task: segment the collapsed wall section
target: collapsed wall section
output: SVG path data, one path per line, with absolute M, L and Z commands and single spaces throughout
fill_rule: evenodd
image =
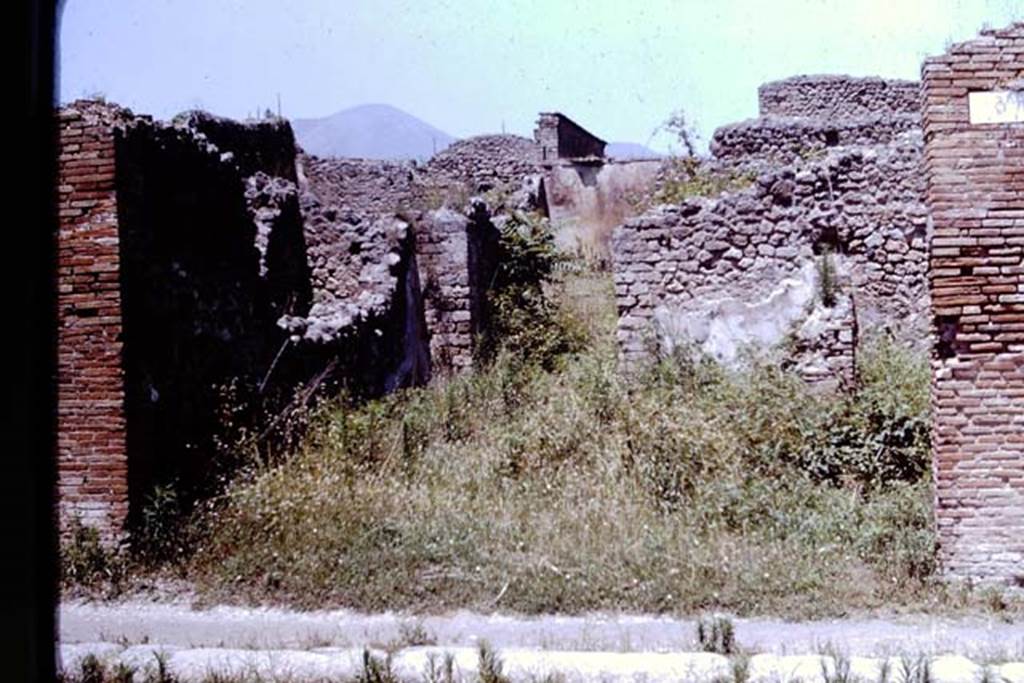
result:
M 301 203 L 313 293 L 312 305 L 305 315 L 282 317 L 280 324 L 288 333 L 295 350 L 290 354 L 291 372 L 332 390 L 345 389 L 353 398 L 378 396 L 395 389 L 424 383 L 430 377 L 429 356 L 421 290 L 416 263 L 415 240 L 410 224 L 393 216 L 376 215 L 366 218 L 342 213 L 336 205 L 324 203 L 315 193 L 302 192 Z
M 809 358 L 801 370 L 808 378 L 852 377 L 856 332 L 885 328 L 898 337 L 912 340 L 927 323 L 926 261 L 927 214 L 922 202 L 923 185 L 917 171 L 921 146 L 920 136 L 907 134 L 894 146 L 871 149 L 837 149 L 822 161 L 764 172 L 751 188 L 712 199 L 692 198 L 677 206 L 664 206 L 628 221 L 614 231 L 612 245 L 619 318 L 618 338 L 623 366 L 633 368 L 660 354 L 671 354 L 682 342 L 691 341 L 725 362 L 735 360 L 745 344 L 776 345 L 788 339 Z M 825 258 L 833 259 L 842 295 L 832 306 L 822 306 L 819 269 Z
M 936 488 L 936 515 L 943 568 L 948 577 L 1024 585 L 1024 23 L 1016 23 L 1005 29 L 984 31 L 978 39 L 953 46 L 945 55 L 927 59 L 922 68 L 927 198 L 934 226 L 930 255 L 930 275 L 936 342 L 933 364 L 933 464 Z
M 773 115 L 789 117 L 815 117 L 832 120 L 876 116 L 882 114 L 917 114 L 920 110 L 920 84 L 912 81 L 883 79 L 876 77 L 855 77 L 843 75 L 802 75 L 761 85 L 758 90 L 759 110 L 762 116 Z

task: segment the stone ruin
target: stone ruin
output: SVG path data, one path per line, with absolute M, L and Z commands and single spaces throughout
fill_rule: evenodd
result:
M 62 518 L 76 517 L 112 538 L 138 513 L 154 483 L 175 481 L 197 489 L 210 482 L 209 462 L 225 405 L 263 405 L 279 411 L 294 394 L 304 399 L 326 391 L 373 397 L 473 365 L 473 337 L 483 331 L 486 317 L 485 291 L 496 266 L 497 233 L 486 205 L 476 200 L 462 210 L 415 208 L 418 186 L 406 165 L 356 160 L 318 160 L 299 153 L 289 123 L 279 120 L 240 123 L 193 111 L 164 123 L 106 103 L 78 100 L 60 111 L 59 207 L 59 495 Z
M 933 348 L 933 439 L 937 521 L 943 569 L 949 577 L 1024 585 L 1024 210 L 1024 23 L 952 47 L 947 55 L 925 61 L 922 83 L 838 76 L 800 76 L 760 87 L 760 118 L 718 128 L 711 143 L 712 158 L 702 164 L 708 173 L 747 174 L 749 187 L 710 198 L 690 198 L 677 205 L 660 206 L 617 227 L 612 243 L 621 363 L 629 371 L 657 357 L 697 347 L 725 362 L 737 362 L 745 348 L 781 347 L 791 363 L 810 381 L 854 386 L 858 339 L 881 331 L 909 345 Z M 834 262 L 835 301 L 824 302 L 823 267 L 827 259 Z
M 487 284 L 497 261 L 497 211 L 535 210 L 561 226 L 560 244 L 575 249 L 583 232 L 608 229 L 619 319 L 617 334 L 623 370 L 632 371 L 657 357 L 698 347 L 727 363 L 739 362 L 746 347 L 781 347 L 792 365 L 810 382 L 855 386 L 857 344 L 867 335 L 885 333 L 911 346 L 932 346 L 936 508 L 943 566 L 949 576 L 1024 584 L 1024 200 L 1024 24 L 1017 23 L 925 61 L 922 83 L 841 76 L 802 76 L 764 85 L 759 90 L 760 117 L 717 129 L 703 170 L 750 180 L 745 188 L 653 208 L 630 219 L 636 193 L 649 193 L 663 177 L 663 159 L 617 162 L 604 157 L 604 142 L 560 113 L 541 113 L 533 138 L 486 134 L 457 142 L 424 164 L 312 157 L 297 149 L 288 123 L 279 120 L 239 123 L 192 111 L 165 124 L 101 102 L 75 102 L 60 113 L 59 358 L 59 491 L 61 511 L 117 537 L 154 482 L 180 477 L 203 478 L 224 387 L 250 399 L 295 390 L 304 397 L 327 387 L 369 397 L 473 366 L 473 338 L 487 329 Z
M 612 245 L 619 316 L 618 336 L 624 365 L 633 369 L 648 359 L 694 344 L 723 362 L 736 363 L 746 348 L 788 344 L 794 365 L 809 381 L 853 384 L 857 339 L 865 332 L 883 329 L 908 342 L 926 340 L 928 328 L 927 253 L 927 210 L 920 167 L 922 144 L 920 118 L 908 93 L 918 86 L 899 81 L 822 76 L 791 79 L 761 86 L 761 118 L 719 128 L 714 134 L 707 171 L 749 177 L 749 187 L 710 198 L 691 198 L 678 205 L 661 206 L 618 227 Z M 822 302 L 822 275 L 826 268 L 834 271 L 835 302 Z

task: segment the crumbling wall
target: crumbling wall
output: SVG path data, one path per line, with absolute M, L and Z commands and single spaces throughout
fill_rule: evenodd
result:
M 233 162 L 241 175 L 246 178 L 258 172 L 292 181 L 296 181 L 296 147 L 294 134 L 290 125 L 286 120 L 277 118 L 254 120 L 243 122 L 216 116 L 204 111 L 194 110 L 177 115 L 172 121 L 175 125 L 195 131 L 197 138 L 208 140 L 229 157 L 224 160 Z
M 794 163 L 802 159 L 822 155 L 829 147 L 844 146 L 870 146 L 889 143 L 901 133 L 920 128 L 920 117 L 916 114 L 876 114 L 852 118 L 802 118 L 768 116 L 727 125 L 716 129 L 710 144 L 710 150 L 715 158 L 736 162 L 767 160 L 779 163 Z
M 327 206 L 345 221 L 373 220 L 378 217 L 418 207 L 422 191 L 417 182 L 417 166 L 412 162 L 338 158 L 321 158 L 303 154 L 298 159 L 299 182 L 303 190 L 315 194 L 323 206 Z
M 390 215 L 351 222 L 339 216 L 335 206 L 322 204 L 314 194 L 307 192 L 301 197 L 313 289 L 313 304 L 305 315 L 284 317 L 279 324 L 288 331 L 292 349 L 286 359 L 286 374 L 302 377 L 326 391 L 346 390 L 352 397 L 370 397 L 426 382 L 430 376 L 429 354 L 413 232 L 409 224 Z
M 927 200 L 935 227 L 929 256 L 936 343 L 933 365 L 933 463 L 936 487 L 936 514 L 943 570 L 950 577 L 1024 584 L 1024 102 L 1024 23 L 1016 23 L 1005 29 L 984 31 L 978 39 L 953 46 L 945 55 L 926 60 L 922 68 Z
M 843 75 L 803 75 L 764 84 L 758 90 L 760 115 L 815 117 L 833 120 L 888 114 L 914 114 L 920 111 L 920 86 L 918 82 L 899 80 L 888 80 L 875 77 L 855 77 Z
M 58 236 L 61 306 L 59 410 L 60 456 L 58 471 L 62 520 L 74 516 L 99 529 L 111 541 L 141 511 L 154 483 L 173 484 L 184 497 L 214 482 L 210 467 L 220 423 L 221 389 L 234 384 L 238 403 L 250 398 L 257 384 L 264 389 L 272 354 L 285 335 L 274 323 L 283 312 L 308 308 L 310 295 L 301 223 L 292 180 L 266 174 L 281 173 L 295 177 L 283 160 L 295 151 L 287 123 L 244 125 L 194 113 L 165 124 L 104 102 L 78 101 L 60 111 L 62 226 Z M 238 144 L 237 152 L 212 143 L 215 136 L 221 145 Z M 195 122 L 202 121 L 208 133 L 199 132 Z
M 257 246 L 259 233 L 246 196 L 246 181 L 233 155 L 182 121 L 170 125 L 139 116 L 115 129 L 118 219 L 120 230 L 122 299 L 130 491 L 133 516 L 141 510 L 154 483 L 172 484 L 187 497 L 212 485 L 211 468 L 216 461 L 216 438 L 224 426 L 218 421 L 230 387 L 236 393 L 229 399 L 237 408 L 253 399 L 285 334 L 276 326 L 277 310 L 288 299 L 287 278 L 270 278 L 281 249 L 273 245 L 283 237 L 301 241 L 283 251 L 304 254 L 300 231 L 267 235 L 264 255 Z M 280 289 L 274 293 L 267 284 L 273 279 Z M 234 134 L 243 136 L 246 128 L 239 125 Z
M 692 198 L 679 205 L 659 207 L 618 227 L 613 234 L 612 246 L 619 317 L 618 338 L 625 367 L 639 365 L 658 352 L 669 353 L 683 339 L 692 340 L 723 360 L 734 360 L 745 343 L 768 345 L 781 342 L 795 332 L 797 347 L 813 348 L 822 344 L 807 337 L 810 328 L 802 326 L 820 290 L 817 271 L 825 252 L 832 252 L 841 287 L 853 299 L 817 316 L 816 330 L 835 330 L 833 348 L 824 354 L 825 372 L 808 366 L 806 374 L 852 376 L 852 332 L 888 326 L 895 335 L 911 340 L 926 325 L 927 295 L 925 278 L 927 213 L 922 203 L 923 186 L 918 169 L 921 145 L 920 135 L 906 134 L 896 146 L 834 150 L 823 160 L 763 173 L 752 188 L 711 199 Z
M 466 195 L 463 199 L 468 201 L 470 195 L 493 190 L 514 191 L 520 188 L 527 177 L 540 173 L 540 147 L 533 140 L 509 134 L 483 135 L 457 141 L 430 159 L 424 168 L 425 182 L 435 188 L 462 188 Z
M 123 112 L 81 101 L 59 113 L 59 218 L 57 282 L 58 296 L 57 486 L 61 523 L 74 517 L 101 531 L 108 542 L 128 517 L 128 464 L 125 446 L 126 432 L 124 375 L 122 366 L 123 326 L 119 280 L 120 258 L 116 194 L 113 123 Z
M 552 162 L 558 159 L 568 159 L 590 157 L 604 157 L 606 143 L 561 113 L 553 112 L 540 113 L 534 133 L 534 138 L 540 148 L 540 160 L 546 162 Z

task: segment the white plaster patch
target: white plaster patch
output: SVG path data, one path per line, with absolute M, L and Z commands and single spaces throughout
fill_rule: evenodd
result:
M 968 96 L 969 119 L 971 124 L 1024 123 L 1024 91 L 1006 91 L 971 92 Z
M 782 341 L 794 322 L 806 315 L 808 306 L 814 300 L 816 283 L 815 263 L 809 261 L 792 277 L 784 279 L 766 298 L 752 303 L 732 298 L 709 302 L 698 311 L 688 312 L 676 310 L 663 306 L 655 310 L 654 318 L 662 354 L 671 355 L 676 347 L 691 342 L 696 343 L 706 353 L 720 362 L 731 364 L 737 360 L 743 347 L 768 348 Z

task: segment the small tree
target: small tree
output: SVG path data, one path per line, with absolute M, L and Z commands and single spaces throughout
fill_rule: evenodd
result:
M 697 155 L 697 142 L 699 137 L 694 126 L 682 109 L 677 109 L 655 130 L 652 136 L 665 131 L 674 137 L 681 149 L 681 153 L 673 152 L 664 164 L 653 199 L 657 203 L 678 204 L 690 197 L 699 196 L 714 196 L 724 191 L 738 190 L 751 184 L 754 176 L 730 170 L 713 169 L 706 166 Z
M 652 136 L 664 131 L 674 136 L 685 152 L 685 157 L 696 158 L 696 142 L 698 135 L 692 123 L 688 120 L 684 110 L 680 108 L 672 112 L 669 116 L 654 132 Z

